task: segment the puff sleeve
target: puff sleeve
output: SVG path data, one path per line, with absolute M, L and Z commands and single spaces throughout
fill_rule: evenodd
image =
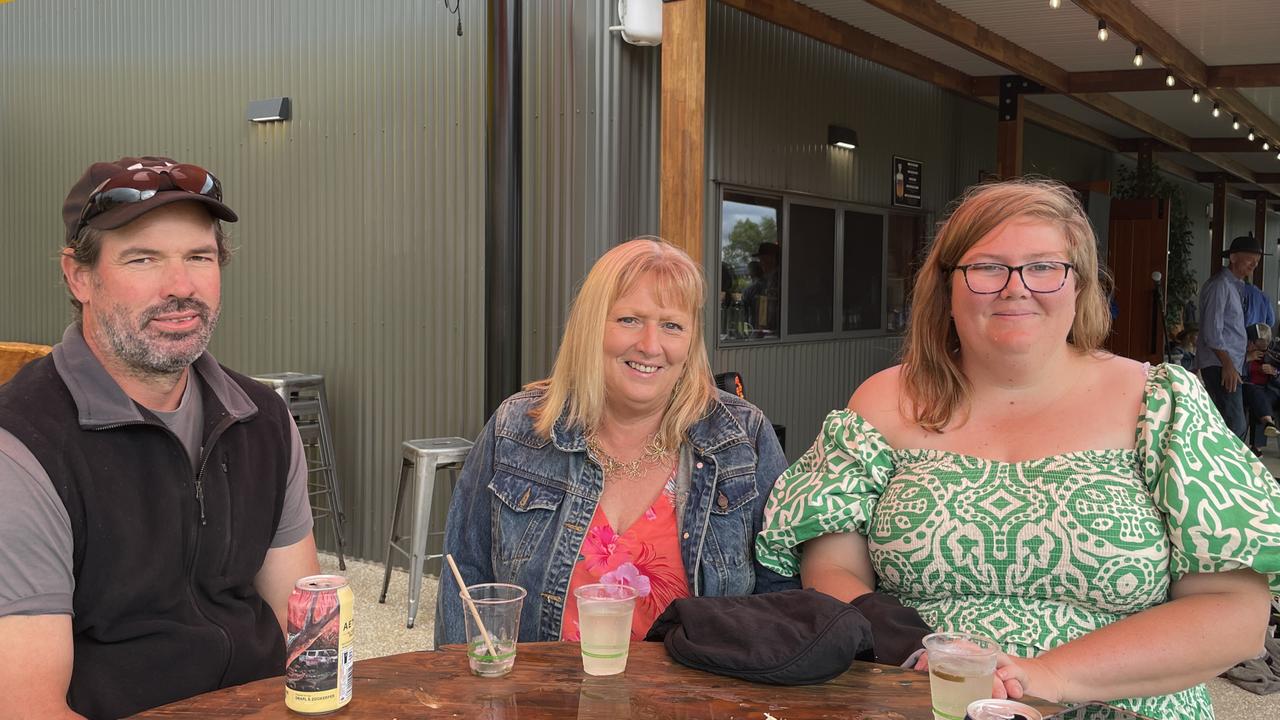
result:
M 799 574 L 799 546 L 808 540 L 828 534 L 854 532 L 864 535 L 881 493 L 893 472 L 893 450 L 877 430 L 855 412 L 837 409 L 826 417 L 820 434 L 810 449 L 778 478 L 766 506 L 763 527 L 756 539 L 757 556 L 763 565 L 783 575 L 794 576 Z
M 1170 569 L 1174 581 L 1189 573 L 1221 572 L 1249 568 L 1267 577 L 1272 593 L 1280 593 L 1280 487 L 1270 473 L 1241 440 L 1228 429 L 1199 380 L 1179 365 L 1156 365 L 1149 372 L 1144 409 L 1138 425 L 1137 449 L 1145 483 L 1157 508 L 1163 513 L 1171 548 Z

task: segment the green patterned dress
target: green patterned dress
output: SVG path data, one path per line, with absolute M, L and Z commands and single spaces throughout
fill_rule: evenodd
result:
M 1166 600 L 1170 583 L 1188 573 L 1251 568 L 1267 576 L 1273 593 L 1280 590 L 1280 490 L 1269 472 L 1225 426 L 1198 380 L 1179 366 L 1161 365 L 1149 368 L 1144 407 L 1136 431 L 1136 448 L 1073 452 L 1012 464 L 944 451 L 916 449 L 894 450 L 874 427 L 849 410 L 831 412 L 815 445 L 780 477 L 768 503 L 757 549 L 762 564 L 786 575 L 799 574 L 798 546 L 807 540 L 834 532 L 858 532 L 866 537 L 880 588 L 916 608 L 934 629 L 976 631 L 996 638 L 1011 655 L 1033 656 Z M 1204 684 L 1170 695 L 1114 701 L 1153 718 L 1213 718 L 1211 702 Z

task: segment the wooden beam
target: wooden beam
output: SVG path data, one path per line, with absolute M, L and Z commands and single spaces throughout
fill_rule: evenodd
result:
M 854 27 L 791 0 L 719 0 L 723 4 L 868 60 L 967 97 L 973 94 L 972 78 L 967 74 Z
M 1154 159 L 1154 165 L 1161 170 L 1170 174 L 1195 182 L 1203 182 L 1197 179 L 1197 173 L 1184 165 L 1156 156 Z
M 1212 66 L 1207 69 L 1206 85 L 1211 88 L 1220 88 L 1267 87 L 1280 86 L 1280 64 L 1259 64 L 1255 65 L 1242 65 Z
M 1063 69 L 933 0 L 865 0 L 869 4 L 968 50 L 1048 88 L 1061 92 L 1068 91 L 1068 73 Z
M 698 263 L 702 262 L 705 182 L 705 90 L 707 15 L 707 0 L 679 0 L 663 4 L 664 39 L 662 44 L 660 157 L 661 167 L 660 194 L 660 230 L 665 239 L 682 248 Z
M 1112 31 L 1135 43 L 1140 43 L 1149 56 L 1159 61 L 1167 68 L 1173 69 L 1179 78 L 1197 87 L 1207 87 L 1207 66 L 1195 55 L 1159 25 L 1128 0 L 1072 0 L 1079 8 L 1105 21 Z
M 1175 78 L 1175 84 L 1171 87 L 1166 84 L 1167 71 L 1162 68 L 1110 71 L 1074 72 L 1069 74 L 1068 84 L 1070 93 L 1162 91 L 1179 90 L 1188 90 L 1188 86 Z
M 1015 106 L 1011 108 L 1000 108 L 997 123 L 996 163 L 999 176 L 1002 180 L 1022 176 L 1024 114 L 1023 108 L 1028 104 L 1021 93 L 1006 98 Z
M 1267 113 L 1260 109 L 1241 93 L 1234 89 L 1220 89 L 1215 91 L 1224 108 L 1238 116 L 1242 124 L 1253 128 L 1271 142 L 1274 148 L 1280 141 L 1280 125 Z
M 1144 50 L 1180 78 L 1193 86 L 1206 88 L 1204 93 L 1221 105 L 1223 111 L 1233 114 L 1273 141 L 1280 140 L 1280 125 L 1234 88 L 1211 88 L 1208 67 L 1199 58 L 1129 0 L 1073 0 L 1078 7 L 1106 21 L 1109 27 L 1122 36 L 1143 46 Z M 1220 164 L 1206 155 L 1205 159 L 1233 172 L 1228 166 Z
M 1166 85 L 1167 70 L 1158 68 L 1145 69 L 1072 72 L 1068 74 L 1068 92 L 1092 92 L 1186 91 L 1192 88 L 1175 74 L 1174 86 Z M 1205 88 L 1247 88 L 1280 86 L 1280 64 L 1268 64 L 1212 66 L 1206 68 Z M 995 96 L 998 92 L 999 76 L 975 76 L 973 80 L 974 94 L 978 96 Z
M 1221 137 L 1217 138 L 1190 138 L 1190 153 L 1264 153 L 1270 155 L 1275 154 L 1276 150 L 1262 151 L 1260 141 L 1250 141 L 1242 137 Z M 1137 152 L 1142 144 L 1150 140 L 1144 138 L 1118 139 L 1119 148 L 1125 152 Z M 1176 152 L 1180 150 L 1156 141 L 1152 148 L 1154 152 Z
M 1255 213 L 1254 236 L 1259 242 L 1262 247 L 1266 248 L 1267 204 L 1266 200 L 1260 199 L 1255 201 Z M 1255 269 L 1253 280 L 1256 286 L 1263 289 L 1264 273 L 1264 267 L 1265 263 L 1259 262 Z
M 1211 248 L 1209 272 L 1205 277 L 1212 277 L 1222 266 L 1221 259 L 1223 250 L 1226 246 L 1224 241 L 1226 213 L 1226 190 L 1227 186 L 1225 177 L 1219 177 L 1214 183 L 1212 196 L 1213 214 L 1210 222 Z

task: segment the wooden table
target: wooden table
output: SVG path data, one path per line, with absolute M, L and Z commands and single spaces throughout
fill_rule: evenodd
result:
M 861 662 L 836 679 L 818 686 L 788 687 L 756 684 L 686 668 L 670 659 L 661 643 L 632 643 L 626 673 L 608 677 L 591 677 L 582 672 L 578 644 L 554 643 L 520 643 L 514 672 L 501 679 L 484 679 L 470 675 L 463 646 L 445 646 L 441 651 L 409 653 L 356 662 L 353 698 L 346 708 L 330 716 L 336 720 L 411 720 L 421 718 L 474 718 L 492 720 L 580 719 L 623 720 L 697 719 L 735 720 L 806 720 L 825 718 L 848 720 L 932 720 L 928 676 L 924 673 Z M 285 708 L 283 678 L 271 678 L 203 695 L 142 713 L 135 718 L 251 718 L 255 720 L 295 720 L 304 717 Z M 1061 708 L 1041 702 L 1031 702 L 1045 713 Z

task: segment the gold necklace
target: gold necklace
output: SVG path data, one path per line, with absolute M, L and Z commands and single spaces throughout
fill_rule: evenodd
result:
M 640 456 L 632 461 L 623 461 L 604 450 L 596 433 L 592 431 L 586 438 L 587 447 L 590 454 L 600 465 L 606 480 L 621 476 L 634 481 L 647 469 L 665 461 L 673 451 L 667 448 L 656 432 L 650 436 Z

